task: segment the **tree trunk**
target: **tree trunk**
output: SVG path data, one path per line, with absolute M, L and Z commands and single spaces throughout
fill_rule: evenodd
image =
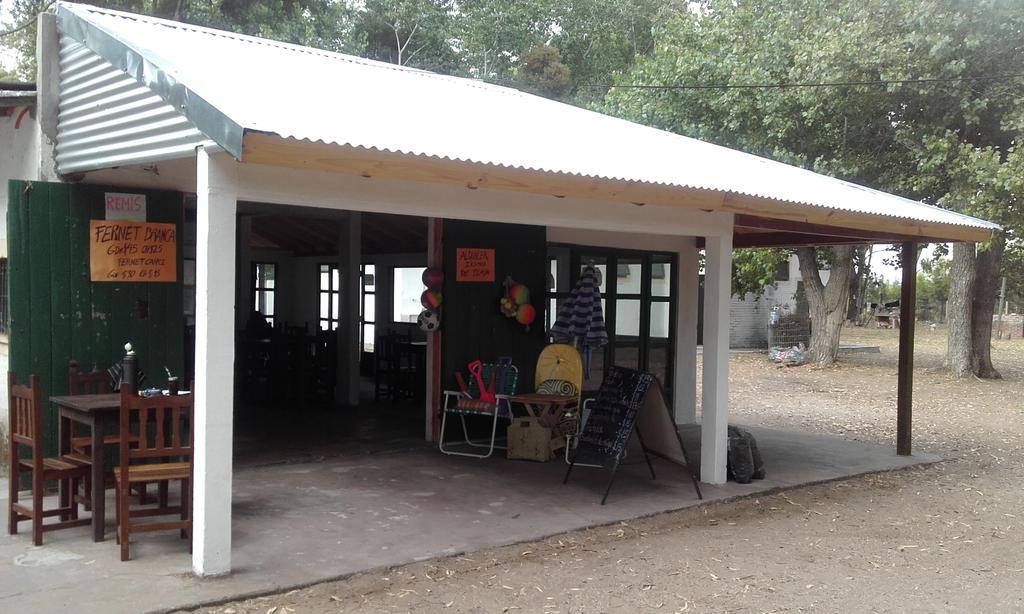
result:
M 811 321 L 810 358 L 817 366 L 826 366 L 834 363 L 838 354 L 841 328 L 846 318 L 850 289 L 850 279 L 853 274 L 854 246 L 838 246 L 831 248 L 832 260 L 828 284 L 823 284 L 818 269 L 816 249 L 812 248 L 799 248 L 797 252 L 801 274 L 807 297 Z
M 950 284 L 946 317 L 948 325 L 947 338 L 947 350 L 945 362 L 954 377 L 964 377 L 973 373 L 972 364 L 972 301 L 974 296 L 976 248 L 975 243 L 953 243 L 951 250 Z
M 992 379 L 1001 379 L 1001 375 L 993 366 L 991 356 L 991 342 L 995 307 L 1004 243 L 1002 237 L 996 237 L 987 249 L 978 251 L 975 262 L 975 276 L 974 299 L 971 303 L 972 314 L 971 318 L 971 365 L 973 373 L 981 378 Z

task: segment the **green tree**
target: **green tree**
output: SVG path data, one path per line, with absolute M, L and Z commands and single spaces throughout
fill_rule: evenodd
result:
M 917 311 L 919 319 L 935 322 L 945 321 L 945 305 L 948 299 L 951 279 L 951 260 L 940 254 L 932 258 L 921 261 L 921 270 L 917 275 Z
M 569 68 L 573 77 L 572 100 L 582 104 L 599 101 L 604 92 L 597 86 L 611 82 L 614 77 L 629 70 L 638 58 L 649 55 L 654 50 L 656 29 L 661 20 L 687 12 L 687 3 L 679 0 L 556 0 L 555 5 L 555 27 L 549 44 L 559 49 L 562 60 Z
M 401 65 L 410 65 L 439 72 L 452 73 L 458 68 L 458 56 L 452 42 L 456 6 L 454 0 L 366 0 L 363 10 L 359 14 L 357 28 L 367 40 L 363 56 Z
M 126 11 L 216 28 L 335 51 L 355 53 L 365 49 L 361 32 L 355 28 L 355 11 L 348 3 L 331 0 L 84 0 L 88 4 L 109 9 Z M 20 58 L 16 72 L 22 79 L 33 80 L 36 74 L 35 47 L 37 14 L 53 10 L 53 0 L 14 0 L 11 11 L 11 23 L 0 31 L 12 32 L 0 39 L 0 44 L 15 50 Z
M 516 68 L 522 61 L 523 55 L 531 48 L 548 43 L 553 38 L 558 8 L 553 0 L 522 0 L 515 2 L 504 0 L 460 0 L 458 4 L 462 63 L 462 72 L 469 76 L 496 83 L 514 83 Z
M 653 51 L 656 24 L 666 16 L 686 11 L 686 3 L 678 0 L 521 0 L 514 2 L 504 0 L 461 0 L 458 5 L 460 27 L 458 33 L 466 74 L 498 82 L 518 83 L 515 77 L 517 67 L 524 63 L 526 54 L 540 45 L 546 45 L 558 50 L 561 64 L 566 66 L 571 80 L 564 98 L 580 104 L 600 99 L 605 93 L 592 85 L 610 82 L 614 76 L 629 69 L 637 58 Z
M 1020 44 L 1024 14 L 1015 2 L 948 0 L 866 0 L 854 4 L 809 0 L 769 3 L 705 0 L 698 9 L 669 20 L 656 33 L 657 47 L 651 59 L 643 59 L 619 82 L 624 85 L 684 84 L 704 87 L 649 89 L 616 87 L 599 108 L 655 126 L 731 146 L 874 187 L 1010 223 L 1020 219 L 1019 207 L 1012 207 L 1005 174 L 993 168 L 1007 164 L 1014 138 L 1022 131 L 1021 81 L 999 77 L 1024 63 L 1024 48 Z M 976 263 L 978 276 L 992 279 L 999 266 L 998 249 Z M 802 260 L 826 258 L 837 265 L 847 250 L 801 251 Z M 758 84 L 864 83 L 868 84 L 806 87 L 746 87 Z M 966 167 L 982 167 L 962 180 L 956 174 Z M 827 363 L 830 350 L 815 358 Z M 972 327 L 970 334 L 979 338 L 984 332 Z M 809 291 L 809 303 L 818 299 Z
M 558 49 L 549 45 L 537 45 L 526 52 L 517 73 L 517 80 L 521 89 L 550 98 L 559 99 L 567 95 L 572 87 L 572 79 L 570 69 L 562 61 Z
M 775 285 L 777 279 L 778 267 L 783 263 L 787 262 L 792 252 L 788 250 L 776 249 L 751 248 L 735 250 L 733 254 L 733 266 L 731 287 L 733 296 L 743 298 L 750 293 L 758 297 L 763 294 L 766 288 Z
M 19 79 L 27 81 L 34 81 L 36 76 L 35 46 L 36 26 L 36 16 L 52 7 L 54 0 L 14 0 L 11 6 L 9 21 L 0 25 L 0 46 L 13 50 L 18 55 L 18 61 L 13 74 Z

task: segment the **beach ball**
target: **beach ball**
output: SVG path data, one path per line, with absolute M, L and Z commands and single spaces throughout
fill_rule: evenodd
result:
M 523 304 L 518 307 L 516 315 L 516 321 L 521 324 L 528 326 L 533 323 L 536 317 L 536 310 L 531 304 Z
M 530 291 L 526 285 L 519 283 L 513 283 L 509 290 L 509 296 L 517 305 L 524 305 L 530 303 Z
M 440 291 L 431 289 L 427 289 L 421 295 L 421 304 L 425 310 L 432 311 L 437 311 L 442 302 L 442 295 Z
M 427 288 L 436 289 L 440 288 L 443 282 L 444 277 L 443 272 L 440 268 L 434 267 L 427 267 L 422 274 L 422 282 Z

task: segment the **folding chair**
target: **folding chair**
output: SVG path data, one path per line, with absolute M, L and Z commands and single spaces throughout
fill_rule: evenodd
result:
M 507 447 L 496 444 L 498 422 L 500 417 L 510 421 L 513 417 L 509 397 L 515 394 L 518 378 L 518 369 L 510 361 L 506 363 L 483 363 L 480 374 L 485 386 L 493 379 L 495 398 L 493 403 L 480 400 L 481 391 L 476 379 L 471 377 L 466 391 L 457 391 L 447 390 L 443 392 L 443 410 L 441 431 L 439 439 L 439 450 L 445 454 L 478 458 L 488 458 L 495 449 L 503 449 Z M 463 440 L 453 444 L 470 448 L 486 449 L 486 452 L 462 451 L 453 449 L 451 445 L 446 446 L 444 435 L 449 414 L 458 415 L 462 428 Z M 485 443 L 470 438 L 466 422 L 466 416 L 489 417 L 492 421 L 491 431 L 489 441 Z

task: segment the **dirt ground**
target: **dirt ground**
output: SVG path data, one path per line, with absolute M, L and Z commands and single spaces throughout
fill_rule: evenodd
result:
M 939 370 L 945 343 L 944 331 L 919 330 L 916 351 L 914 430 L 916 449 L 943 454 L 948 460 L 937 465 L 787 491 L 776 495 L 667 514 L 620 525 L 576 532 L 550 539 L 369 573 L 292 592 L 199 610 L 221 614 L 308 612 L 800 612 L 804 611 L 993 612 L 1024 611 L 1024 487 L 1024 341 L 996 341 L 994 356 L 1003 381 L 953 380 Z M 880 354 L 846 354 L 834 369 L 776 368 L 758 353 L 733 355 L 730 375 L 732 412 L 737 423 L 829 433 L 849 439 L 894 445 L 897 330 L 857 329 L 844 331 L 844 342 L 879 345 Z

